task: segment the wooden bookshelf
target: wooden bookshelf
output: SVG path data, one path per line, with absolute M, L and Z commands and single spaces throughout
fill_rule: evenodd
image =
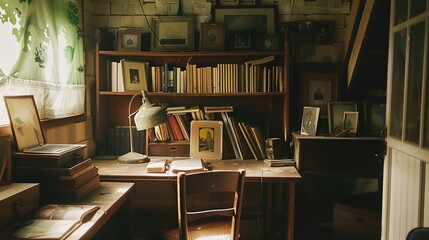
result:
M 131 98 L 136 92 L 113 92 L 108 90 L 110 82 L 108 75 L 107 61 L 117 61 L 124 59 L 149 63 L 149 66 L 161 66 L 167 63 L 173 66 L 178 66 L 185 68 L 187 63 L 197 64 L 199 66 L 215 66 L 219 63 L 243 64 L 247 61 L 259 59 L 269 56 L 275 56 L 274 64 L 282 66 L 282 78 L 283 90 L 279 92 L 263 92 L 203 93 L 147 92 L 151 103 L 164 103 L 174 106 L 213 106 L 230 105 L 234 106 L 234 115 L 238 118 L 250 123 L 261 127 L 267 137 L 277 137 L 290 141 L 290 135 L 288 131 L 289 88 L 288 69 L 289 56 L 288 51 L 251 51 L 217 52 L 155 52 L 145 51 L 131 52 L 106 50 L 100 49 L 100 39 L 96 45 L 96 139 L 98 147 L 97 154 L 101 155 L 105 153 L 107 128 L 128 124 L 128 105 Z M 141 97 L 136 97 L 132 104 L 132 111 L 137 110 L 141 103 Z

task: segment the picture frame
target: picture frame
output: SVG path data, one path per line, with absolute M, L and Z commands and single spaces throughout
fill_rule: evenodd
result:
M 346 133 L 348 133 L 348 135 L 355 135 L 357 132 L 358 125 L 359 119 L 358 121 L 359 112 L 355 111 L 344 111 L 343 116 L 343 130 L 350 130 Z
M 304 106 L 301 124 L 301 134 L 304 135 L 316 136 L 318 123 L 319 118 L 320 108 L 318 107 L 312 107 Z
M 249 31 L 233 31 L 231 34 L 231 39 L 229 45 L 230 45 L 229 49 L 232 50 L 250 50 L 254 48 L 254 37 L 253 32 Z
M 191 121 L 190 140 L 190 158 L 213 159 L 222 159 L 223 123 L 222 121 L 202 120 L 197 121 L 193 120 L 195 121 Z
M 141 31 L 133 30 L 119 30 L 118 33 L 118 40 L 117 38 L 118 46 L 118 51 L 140 51 L 141 49 Z
M 355 102 L 349 101 L 351 102 L 328 102 L 328 116 L 329 132 L 331 135 L 342 131 L 343 129 L 343 122 L 344 112 L 347 111 L 357 112 L 357 103 Z
M 218 23 L 202 23 L 201 25 L 200 46 L 201 51 L 224 51 L 225 49 L 225 31 L 224 24 Z
M 380 136 L 385 135 L 381 132 L 386 128 L 386 99 L 381 97 L 379 98 L 371 98 L 362 100 L 363 116 L 363 121 L 365 130 L 365 134 L 369 136 Z
M 121 62 L 122 64 L 124 87 L 125 92 L 126 91 L 138 91 L 147 90 L 148 69 L 148 63 L 135 61 L 126 60 L 122 60 Z
M 300 80 L 299 88 L 300 92 L 300 104 L 301 110 L 303 106 L 320 107 L 320 118 L 319 131 L 323 131 L 325 134 L 329 134 L 328 117 L 328 102 L 337 102 L 339 93 L 339 82 L 342 75 L 341 70 L 335 66 L 322 64 L 323 65 L 302 65 L 298 70 L 298 77 Z M 320 92 L 321 96 L 317 94 Z M 342 113 L 341 115 L 341 121 L 342 119 Z
M 163 16 L 163 17 L 152 18 L 152 25 L 153 31 L 151 39 L 151 51 L 194 51 L 195 25 L 195 18 L 192 16 Z
M 259 34 L 270 35 L 276 34 L 277 16 L 277 8 L 274 4 L 274 6 L 250 6 L 230 7 L 224 7 L 222 6 L 214 9 L 214 18 L 216 23 L 225 23 L 225 32 L 245 30 L 252 31 Z
M 262 39 L 260 48 L 259 48 L 260 50 L 269 51 L 276 51 L 280 49 L 280 45 L 281 39 L 279 35 L 264 35 Z

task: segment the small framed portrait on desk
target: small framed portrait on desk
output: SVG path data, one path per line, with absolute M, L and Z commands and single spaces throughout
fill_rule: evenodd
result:
M 303 112 L 301 127 L 301 134 L 306 135 L 315 136 L 317 131 L 318 120 L 320 111 L 320 107 L 304 107 Z
M 222 142 L 223 122 L 219 121 L 199 120 L 201 121 L 191 121 L 190 154 L 190 158 L 213 159 L 222 159 Z

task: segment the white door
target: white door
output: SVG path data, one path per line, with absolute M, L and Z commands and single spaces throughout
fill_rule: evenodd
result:
M 387 94 L 387 152 L 384 167 L 382 228 L 382 240 L 404 240 L 408 232 L 413 228 L 419 226 L 429 226 L 429 134 L 429 110 L 428 37 L 429 13 L 427 0 L 391 0 L 390 36 L 389 41 L 389 56 Z

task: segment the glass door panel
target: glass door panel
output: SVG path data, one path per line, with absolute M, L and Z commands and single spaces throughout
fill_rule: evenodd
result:
M 410 53 L 409 60 L 407 96 L 407 103 L 406 107 L 407 111 L 406 116 L 406 140 L 412 143 L 419 144 L 420 123 L 421 117 L 420 111 L 421 107 L 422 91 L 423 69 L 424 46 L 425 34 L 425 22 L 421 22 L 411 27 L 410 34 Z
M 391 102 L 392 106 L 390 117 L 390 136 L 400 139 L 402 138 L 402 123 L 403 111 L 404 89 L 405 65 L 406 42 L 407 30 L 403 29 L 395 33 L 394 38 L 393 68 L 392 81 L 392 96 Z
M 410 18 L 414 17 L 424 12 L 425 12 L 426 8 L 426 1 L 424 0 L 412 0 L 411 3 L 411 16 Z
M 395 17 L 394 24 L 396 25 L 401 23 L 407 20 L 408 19 L 407 15 L 408 11 L 408 1 L 406 0 L 396 0 L 395 3 Z

